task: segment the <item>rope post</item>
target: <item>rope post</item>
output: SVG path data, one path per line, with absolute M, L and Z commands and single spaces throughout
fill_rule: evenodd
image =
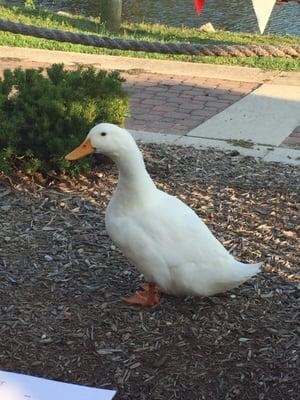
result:
M 119 32 L 120 30 L 121 24 L 122 4 L 122 0 L 100 0 L 100 8 L 101 20 L 104 24 L 106 29 L 111 32 Z

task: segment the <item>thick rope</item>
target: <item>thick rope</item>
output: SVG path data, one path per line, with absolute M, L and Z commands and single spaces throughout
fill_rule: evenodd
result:
M 152 42 L 131 40 L 115 39 L 94 35 L 90 35 L 44 28 L 8 21 L 0 20 L 0 30 L 20 34 L 58 41 L 97 47 L 112 49 L 149 52 L 153 53 L 176 54 L 204 56 L 258 57 L 266 56 L 279 57 L 300 57 L 300 45 L 281 46 L 261 45 L 207 45 L 180 43 L 160 42 Z

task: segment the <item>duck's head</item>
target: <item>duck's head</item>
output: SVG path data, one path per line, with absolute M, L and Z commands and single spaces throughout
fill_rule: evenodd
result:
M 113 159 L 119 158 L 120 153 L 128 152 L 135 146 L 135 142 L 130 133 L 126 130 L 115 125 L 107 123 L 101 123 L 91 129 L 83 143 L 71 152 L 65 157 L 68 160 L 77 160 L 94 153 L 101 153 Z

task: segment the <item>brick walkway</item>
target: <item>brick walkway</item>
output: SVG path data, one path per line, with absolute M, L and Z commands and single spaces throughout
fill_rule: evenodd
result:
M 226 108 L 246 95 L 258 87 L 258 83 L 248 83 L 217 79 L 201 78 L 194 78 L 190 77 L 143 73 L 127 74 L 123 74 L 127 81 L 125 85 L 130 97 L 130 116 L 126 123 L 127 127 L 136 130 L 167 133 L 184 135 L 192 129 Z
M 296 148 L 300 148 L 300 126 L 298 126 L 291 134 L 291 135 L 284 140 L 281 146 L 286 147 Z
M 260 84 L 220 79 L 216 79 L 162 74 L 152 74 L 137 70 L 121 73 L 127 81 L 124 85 L 129 95 L 130 107 L 130 115 L 126 122 L 127 128 L 139 131 L 175 134 L 176 135 L 185 135 L 194 128 L 239 100 L 257 88 Z M 47 67 L 51 64 L 20 60 L 16 58 L 0 58 L 0 77 L 4 69 L 21 67 L 27 68 Z M 282 142 L 281 147 L 300 148 L 300 125 Z

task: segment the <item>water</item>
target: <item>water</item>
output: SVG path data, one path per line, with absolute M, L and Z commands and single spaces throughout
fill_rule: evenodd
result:
M 207 3 L 200 17 L 195 16 L 194 4 L 194 0 L 123 0 L 123 18 L 128 21 L 137 22 L 146 21 L 144 22 L 161 23 L 174 26 L 180 26 L 197 27 L 207 22 L 211 22 L 215 28 L 233 31 L 237 31 L 254 32 L 258 31 L 257 22 L 252 6 L 251 0 L 207 0 Z M 292 1 L 284 5 L 275 5 L 265 33 L 271 33 L 283 35 L 296 35 L 300 36 L 300 4 L 294 1 Z M 59 1 L 43 0 L 35 0 L 36 4 L 43 4 L 46 8 L 56 11 L 61 10 L 89 15 L 98 15 L 99 4 L 100 0 L 63 0 Z M 16 1 L 9 2 L 19 4 L 23 1 Z

